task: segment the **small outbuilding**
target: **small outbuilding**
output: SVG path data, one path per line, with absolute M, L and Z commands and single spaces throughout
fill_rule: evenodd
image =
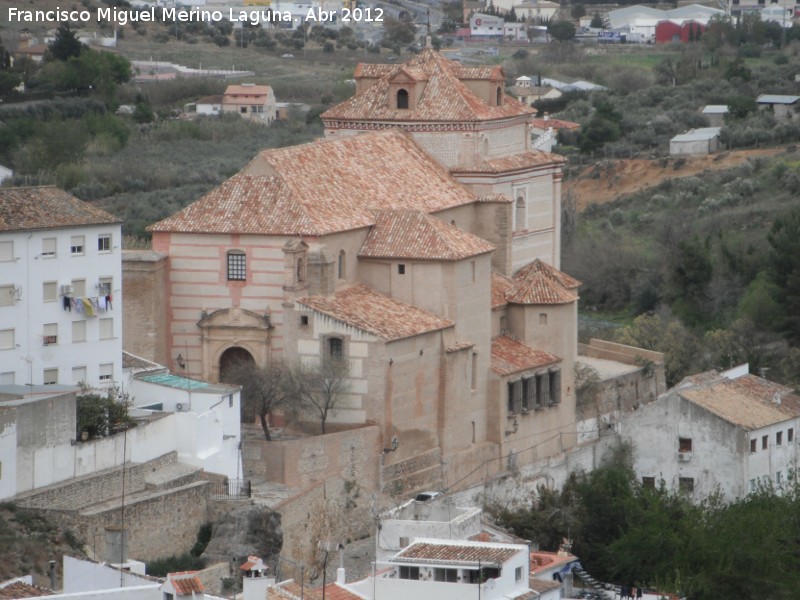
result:
M 762 94 L 757 97 L 756 101 L 759 106 L 763 108 L 772 110 L 776 120 L 788 120 L 792 119 L 797 110 L 800 96 L 792 95 Z
M 726 105 L 707 105 L 701 110 L 701 114 L 705 116 L 711 127 L 723 127 L 725 117 L 729 112 L 729 107 Z
M 693 129 L 685 133 L 677 135 L 670 140 L 670 155 L 705 155 L 718 151 L 720 144 L 720 127 L 703 128 Z

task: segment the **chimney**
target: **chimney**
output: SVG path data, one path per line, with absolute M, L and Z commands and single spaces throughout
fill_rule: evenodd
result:
M 344 553 L 344 546 L 341 544 L 339 544 L 339 567 L 337 568 L 336 583 L 342 585 L 346 583 L 343 551 Z
M 268 577 L 268 569 L 261 559 L 256 556 L 249 556 L 246 562 L 239 567 L 242 574 L 242 600 L 263 600 L 267 595 L 267 587 L 275 584 L 275 577 Z
M 110 564 L 123 564 L 127 562 L 128 542 L 127 530 L 118 527 L 110 526 L 105 528 L 105 540 L 106 544 L 105 561 Z

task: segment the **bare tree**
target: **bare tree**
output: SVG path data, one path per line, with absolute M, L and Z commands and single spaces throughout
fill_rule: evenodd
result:
M 345 358 L 328 356 L 322 359 L 319 365 L 313 366 L 301 366 L 293 371 L 292 380 L 292 388 L 301 405 L 308 410 L 317 413 L 321 424 L 321 432 L 325 434 L 326 422 L 330 412 L 335 409 L 336 404 L 349 387 L 348 379 L 350 371 L 349 361 Z
M 276 409 L 289 403 L 292 398 L 291 376 L 288 368 L 282 362 L 274 362 L 262 367 L 252 363 L 241 363 L 232 369 L 227 379 L 242 386 L 242 407 L 243 415 L 251 417 L 258 416 L 267 442 L 272 440 L 269 426 L 269 415 Z

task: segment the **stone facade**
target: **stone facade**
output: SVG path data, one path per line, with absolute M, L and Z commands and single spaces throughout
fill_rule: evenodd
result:
M 167 287 L 167 256 L 158 252 L 135 250 L 124 250 L 122 254 L 122 268 L 124 273 L 125 293 L 132 300 L 124 305 L 123 322 L 123 335 L 126 351 L 160 364 L 169 364 L 164 332 L 167 325 L 167 314 L 162 309 L 166 301 Z

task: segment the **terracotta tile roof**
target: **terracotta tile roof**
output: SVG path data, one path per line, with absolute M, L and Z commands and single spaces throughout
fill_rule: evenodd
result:
M 530 167 L 544 166 L 553 164 L 557 165 L 567 162 L 564 157 L 554 154 L 542 151 L 531 151 L 485 161 L 474 166 L 460 166 L 451 169 L 451 173 L 467 174 L 468 173 L 503 173 L 532 168 Z
M 539 129 L 546 129 L 551 127 L 556 130 L 561 129 L 575 129 L 580 128 L 580 124 L 568 121 L 557 119 L 553 119 L 535 118 L 530 123 L 531 125 Z
M 466 68 L 444 57 L 431 49 L 425 49 L 404 64 L 396 66 L 386 65 L 360 65 L 355 72 L 355 78 L 381 78 L 368 88 L 322 114 L 323 121 L 332 120 L 379 121 L 418 121 L 467 122 L 508 118 L 523 115 L 533 115 L 535 111 L 507 95 L 501 106 L 492 106 L 485 102 L 467 87 L 461 79 L 504 80 L 500 67 L 484 67 Z M 389 98 L 390 80 L 404 68 L 417 70 L 426 74 L 428 81 L 415 108 L 408 109 L 391 109 Z
M 745 430 L 753 430 L 800 417 L 800 398 L 793 394 L 777 391 L 773 394 L 765 394 L 763 388 L 750 377 L 745 377 L 734 380 L 720 378 L 715 382 L 701 384 L 689 389 L 678 389 L 679 396 L 694 404 L 703 408 L 730 423 Z
M 5 600 L 14 600 L 26 598 L 55 595 L 56 593 L 42 588 L 24 583 L 19 580 L 4 587 L 0 588 L 0 599 Z
M 398 130 L 388 130 L 333 140 L 322 140 L 303 145 L 263 151 L 239 173 L 202 198 L 175 214 L 149 227 L 149 231 L 262 234 L 267 235 L 320 235 L 373 225 L 374 219 L 370 211 L 375 209 L 437 211 L 474 202 L 476 197 L 417 146 L 409 135 Z
M 254 85 L 250 86 L 246 85 L 229 85 L 226 89 L 223 96 L 223 103 L 227 104 L 230 103 L 238 104 L 243 100 L 250 100 L 253 96 L 265 99 L 271 90 L 270 86 Z
M 183 572 L 169 573 L 167 577 L 174 587 L 176 594 L 181 595 L 188 595 L 194 592 L 204 592 L 205 589 L 200 579 L 197 575 L 198 571 L 185 571 Z
M 513 280 L 499 273 L 493 271 L 491 274 L 491 308 L 497 308 L 507 304 L 505 294 L 512 290 L 514 285 Z
M 223 101 L 223 95 L 212 95 L 208 96 L 198 99 L 195 103 L 196 105 L 201 104 L 221 104 Z
M 540 598 L 540 593 L 533 591 L 526 591 L 519 595 L 513 597 L 509 600 L 531 600 L 534 598 Z M 533 587 L 530 584 L 529 587 Z
M 20 231 L 71 227 L 100 224 L 114 224 L 121 223 L 120 219 L 89 203 L 80 200 L 60 189 L 49 186 L 0 188 L 0 231 Z
M 423 310 L 378 293 L 363 285 L 358 285 L 336 293 L 333 297 L 308 297 L 297 300 L 303 305 L 386 340 L 392 341 L 443 329 L 453 326 L 453 322 Z
M 512 203 L 514 202 L 513 198 L 505 194 L 499 193 L 489 194 L 479 197 L 476 201 L 483 203 L 495 203 L 499 204 L 508 203 Z
M 535 592 L 539 595 L 549 591 L 557 589 L 561 587 L 561 583 L 557 581 L 551 580 L 545 580 L 537 579 L 533 577 L 529 579 L 529 587 Z
M 274 596 L 288 600 L 323 600 L 322 587 L 314 589 L 310 589 L 307 587 L 302 588 L 299 584 L 293 581 L 279 583 L 278 585 L 269 588 L 269 599 Z M 362 596 L 355 594 L 344 588 L 336 583 L 325 585 L 325 600 L 363 600 Z
M 559 362 L 561 358 L 540 350 L 534 349 L 507 335 L 502 335 L 492 339 L 490 368 L 493 372 L 501 376 L 505 376 L 531 369 L 539 368 Z
M 412 563 L 428 563 L 478 566 L 479 562 L 482 566 L 501 565 L 518 553 L 518 549 L 504 545 L 485 543 L 446 543 L 442 541 L 416 541 L 409 546 L 392 557 L 391 562 Z
M 554 552 L 534 551 L 530 551 L 530 572 L 532 576 L 542 572 L 574 562 L 579 560 L 576 556 L 569 554 L 562 554 Z
M 513 289 L 506 292 L 505 297 L 507 302 L 515 304 L 533 304 L 537 305 L 558 304 L 566 304 L 576 301 L 578 297 L 576 290 L 580 283 L 573 278 L 538 259 L 537 259 L 515 272 L 513 279 L 514 285 Z
M 490 243 L 443 221 L 420 211 L 373 211 L 375 222 L 359 252 L 359 257 L 455 261 L 492 251 L 496 248 Z
M 458 341 L 446 347 L 446 352 L 456 352 L 467 349 L 472 348 L 475 346 L 474 342 L 467 341 L 463 341 L 459 342 Z
M 254 556 L 248 556 L 247 560 L 241 565 L 238 569 L 246 571 L 256 568 L 261 569 L 266 568 L 261 558 Z

